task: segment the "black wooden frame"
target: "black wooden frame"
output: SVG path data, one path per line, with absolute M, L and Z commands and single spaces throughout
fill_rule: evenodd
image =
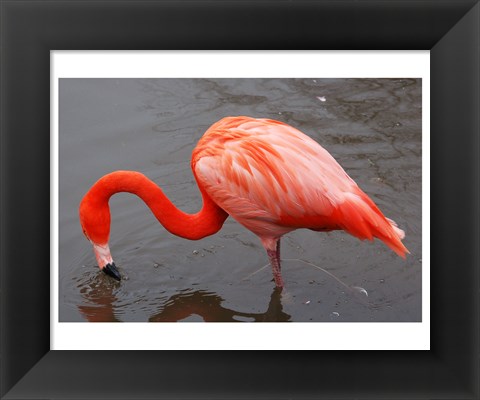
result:
M 0 395 L 5 399 L 33 398 L 278 398 L 435 398 L 478 399 L 480 395 L 479 371 L 479 218 L 480 6 L 478 0 L 416 1 L 381 0 L 307 1 L 134 1 L 126 0 L 82 1 L 72 0 L 42 1 L 1 0 L 0 153 L 1 373 Z M 50 351 L 50 54 L 51 50 L 75 50 L 244 49 L 365 50 L 431 50 L 431 351 L 302 351 L 140 351 Z

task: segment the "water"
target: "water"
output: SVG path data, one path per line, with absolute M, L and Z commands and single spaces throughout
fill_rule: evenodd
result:
M 61 79 L 59 91 L 60 116 L 59 125 L 59 321 L 121 321 L 125 322 L 198 321 L 265 322 L 276 321 L 322 321 L 331 323 L 351 321 L 422 321 L 421 173 L 422 137 L 421 79 L 315 79 Z M 85 192 L 102 175 L 118 169 L 140 171 L 158 184 L 177 207 L 187 212 L 197 212 L 201 205 L 201 198 L 190 168 L 191 153 L 197 141 L 212 123 L 227 115 L 244 115 L 277 119 L 290 124 L 312 137 L 328 150 L 387 216 L 395 220 L 406 233 L 405 244 L 411 253 L 404 261 L 378 240 L 362 242 L 343 232 L 322 233 L 305 230 L 294 231 L 282 239 L 283 276 L 287 287 L 281 293 L 274 288 L 271 271 L 266 254 L 257 237 L 229 218 L 219 233 L 199 241 L 190 241 L 173 236 L 162 228 L 141 200 L 131 194 L 118 194 L 110 200 L 112 220 L 110 246 L 115 261 L 125 279 L 120 282 L 113 281 L 98 269 L 90 244 L 84 237 L 78 221 L 78 205 Z

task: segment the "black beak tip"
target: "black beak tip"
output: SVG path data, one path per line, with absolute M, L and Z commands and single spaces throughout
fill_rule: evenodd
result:
M 120 273 L 115 265 L 115 263 L 109 263 L 104 266 L 102 270 L 103 272 L 112 277 L 116 280 L 119 281 L 121 281 L 121 277 Z

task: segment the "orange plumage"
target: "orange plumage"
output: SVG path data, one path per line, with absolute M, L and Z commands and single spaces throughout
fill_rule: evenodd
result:
M 282 122 L 266 119 L 256 119 L 242 116 L 224 118 L 211 126 L 205 133 L 193 151 L 191 163 L 192 169 L 203 196 L 204 206 L 199 213 L 192 215 L 185 214 L 175 208 L 156 185 L 141 174 L 127 171 L 109 174 L 96 183 L 82 201 L 80 208 L 81 221 L 85 233 L 95 245 L 107 245 L 108 237 L 93 239 L 89 234 L 89 230 L 96 233 L 104 231 L 106 227 L 99 227 L 88 218 L 89 213 L 97 214 L 97 221 L 109 221 L 105 214 L 106 203 L 109 196 L 118 191 L 127 191 L 139 195 L 147 204 L 160 222 L 171 232 L 183 237 L 197 239 L 218 231 L 228 214 L 259 237 L 269 256 L 277 287 L 284 287 L 280 271 L 279 242 L 282 235 L 299 228 L 306 228 L 318 231 L 343 230 L 360 239 L 378 238 L 403 258 L 408 251 L 401 241 L 405 234 L 393 221 L 385 217 L 374 203 L 356 184 L 330 154 L 316 142 L 298 130 Z M 183 232 L 194 227 L 197 233 L 193 235 Z M 107 198 L 106 202 L 97 199 Z

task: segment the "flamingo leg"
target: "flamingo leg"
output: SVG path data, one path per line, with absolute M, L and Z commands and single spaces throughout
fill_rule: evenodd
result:
M 280 254 L 280 240 L 278 240 L 276 245 L 276 249 L 275 250 L 271 250 L 267 249 L 267 253 L 271 265 L 275 283 L 277 288 L 281 289 L 284 287 L 284 283 L 281 275 Z

